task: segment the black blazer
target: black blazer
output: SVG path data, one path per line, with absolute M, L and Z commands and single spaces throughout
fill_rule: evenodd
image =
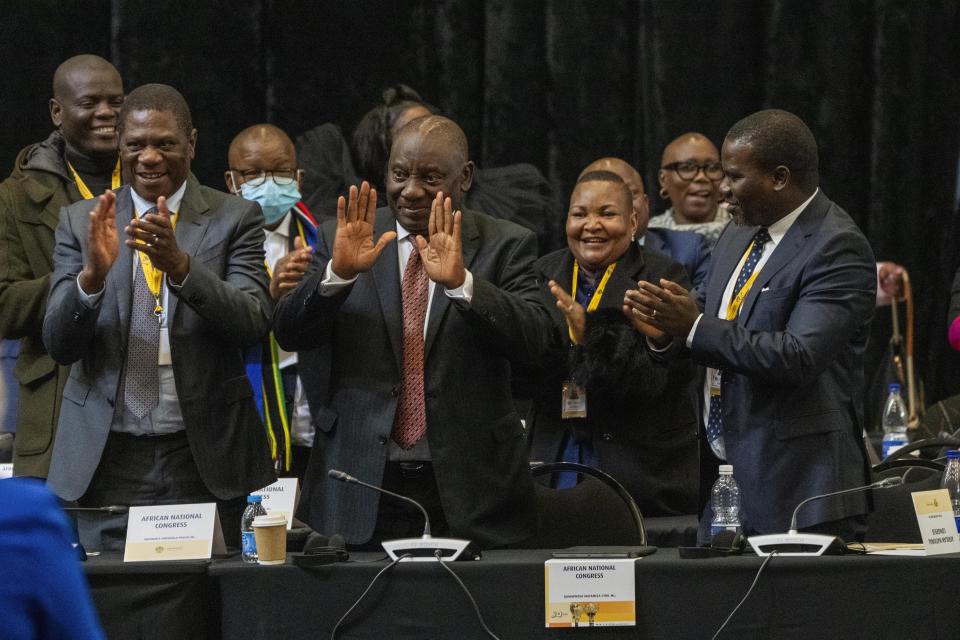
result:
M 536 516 L 522 425 L 512 403 L 510 381 L 511 362 L 539 359 L 549 346 L 550 320 L 538 296 L 531 266 L 536 256 L 536 236 L 517 225 L 464 209 L 462 226 L 463 260 L 475 279 L 472 306 L 466 310 L 451 302 L 441 287 L 435 287 L 425 342 L 425 391 L 428 441 L 443 509 L 452 534 L 470 538 L 484 546 L 502 546 L 527 539 L 534 534 Z M 380 495 L 372 491 L 327 479 L 326 470 L 338 468 L 375 485 L 382 481 L 402 372 L 402 307 L 397 243 L 392 242 L 373 266 L 344 291 L 328 298 L 317 292 L 329 258 L 337 221 L 324 222 L 310 270 L 298 287 L 279 302 L 275 315 L 275 332 L 281 347 L 299 351 L 323 347 L 329 355 L 329 378 L 318 388 L 305 384 L 317 430 L 305 486 L 306 517 L 315 530 L 342 534 L 350 544 L 367 542 L 374 530 Z M 396 228 L 395 218 L 388 208 L 377 210 L 374 237 Z
M 565 434 L 592 441 L 599 454 L 601 468 L 619 480 L 630 491 L 644 515 L 657 516 L 696 512 L 698 454 L 695 403 L 693 395 L 694 367 L 689 361 L 675 361 L 665 368 L 652 360 L 643 345 L 644 338 L 631 325 L 621 310 L 625 291 L 635 287 L 638 279 L 657 282 L 662 277 L 690 286 L 683 266 L 661 254 L 633 244 L 619 260 L 596 312 L 588 314 L 586 337 L 583 346 L 571 346 L 565 320 L 546 284 L 551 278 L 569 292 L 574 258 L 567 248 L 542 257 L 535 265 L 542 302 L 551 310 L 555 347 L 539 368 L 526 371 L 523 386 L 533 391 L 534 400 L 528 426 L 531 433 L 531 461 L 559 461 Z M 561 419 L 561 384 L 571 378 L 587 389 L 587 417 L 583 419 Z

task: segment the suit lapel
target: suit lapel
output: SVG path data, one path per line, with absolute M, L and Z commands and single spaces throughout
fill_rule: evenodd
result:
M 120 245 L 118 257 L 108 277 L 108 285 L 115 293 L 120 330 L 123 337 L 121 343 L 126 344 L 133 286 L 133 255 L 136 250 L 125 247 L 124 242 L 128 236 L 124 230 L 133 218 L 134 213 L 130 187 L 125 187 L 117 192 L 116 209 L 116 216 L 115 220 L 118 240 Z
M 191 174 L 188 179 L 186 189 L 177 214 L 175 234 L 178 247 L 189 256 L 195 256 L 205 234 L 209 221 L 209 216 L 205 215 L 209 208 L 200 191 L 200 185 L 196 178 Z M 178 296 L 168 294 L 168 324 L 175 317 L 178 301 Z
M 429 356 L 431 347 L 434 342 L 451 302 L 441 285 L 436 285 L 431 302 L 425 341 L 424 357 L 425 361 Z M 467 210 L 463 210 L 462 218 L 461 235 L 463 263 L 466 269 L 470 268 L 477 254 L 480 242 L 479 231 L 473 214 Z
M 804 246 L 815 229 L 826 210 L 819 199 L 823 195 L 818 193 L 818 198 L 814 199 L 808 207 L 800 214 L 776 247 L 768 260 L 763 266 L 745 299 L 739 316 L 742 323 L 746 322 L 754 304 L 762 290 L 778 272 L 791 262 Z
M 707 286 L 708 298 L 704 313 L 711 317 L 716 317 L 719 312 L 720 303 L 727 285 L 758 228 L 752 226 L 734 227 L 730 226 L 724 235 L 730 234 L 730 239 L 719 251 L 715 250 L 712 254 L 713 265 L 710 271 L 709 281 Z
M 402 304 L 400 290 L 398 243 L 394 241 L 387 246 L 374 264 L 371 271 L 383 315 L 386 328 L 390 339 L 398 369 L 402 371 Z M 374 241 L 387 231 L 395 230 L 396 224 L 394 216 L 381 208 L 377 213 L 374 230 Z

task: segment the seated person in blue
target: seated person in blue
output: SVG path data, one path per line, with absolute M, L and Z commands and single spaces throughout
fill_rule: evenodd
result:
M 697 511 L 697 422 L 692 385 L 694 368 L 686 362 L 663 369 L 653 362 L 623 311 L 623 294 L 640 279 L 687 278 L 681 265 L 634 242 L 638 224 L 629 189 L 617 175 L 605 170 L 582 174 L 572 194 L 566 224 L 568 248 L 544 256 L 534 264 L 542 296 L 554 319 L 555 349 L 536 371 L 522 371 L 520 385 L 534 396 L 528 423 L 531 440 L 531 461 L 550 462 L 558 460 L 582 463 L 607 471 L 628 489 L 644 515 L 675 515 Z M 575 474 L 559 474 L 554 486 L 569 486 L 576 481 Z
M 641 245 L 665 255 L 683 266 L 694 287 L 698 287 L 706 275 L 710 262 L 710 246 L 705 237 L 695 232 L 660 228 L 647 228 L 650 220 L 648 199 L 641 176 L 632 166 L 622 159 L 611 157 L 606 157 L 597 160 L 588 165 L 580 175 L 595 171 L 608 171 L 617 175 L 627 186 L 631 194 L 634 215 L 637 219 L 636 241 Z
M 16 478 L 0 481 L 0 502 L 4 507 L 0 512 L 0 564 L 3 568 L 0 583 L 0 610 L 2 614 L 0 636 L 6 640 L 52 640 L 66 638 L 81 640 L 97 640 L 105 638 L 92 604 L 86 581 L 71 543 L 75 539 L 67 520 L 50 490 L 37 480 Z

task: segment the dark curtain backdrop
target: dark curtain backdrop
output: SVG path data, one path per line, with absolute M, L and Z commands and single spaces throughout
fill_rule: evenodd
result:
M 656 195 L 656 173 L 663 144 L 686 130 L 701 130 L 719 145 L 730 124 L 761 107 L 781 107 L 806 119 L 820 142 L 822 185 L 827 194 L 850 212 L 871 240 L 878 258 L 899 261 L 909 268 L 916 291 L 918 324 L 917 363 L 931 401 L 960 391 L 960 359 L 946 347 L 945 330 L 949 286 L 960 259 L 955 191 L 960 131 L 960 4 L 954 0 L 733 0 L 695 2 L 691 0 L 433 0 L 403 1 L 361 0 L 186 2 L 179 0 L 1 0 L 0 51 L 6 69 L 0 80 L 0 167 L 5 174 L 19 148 L 44 137 L 50 128 L 47 110 L 52 72 L 61 60 L 79 52 L 94 52 L 114 61 L 129 88 L 151 81 L 176 85 L 188 98 L 200 136 L 195 171 L 208 185 L 221 186 L 228 140 L 241 128 L 259 121 L 272 121 L 294 135 L 328 120 L 349 131 L 389 83 L 406 82 L 462 124 L 481 167 L 528 161 L 541 169 L 564 197 L 582 166 L 601 155 L 619 155 L 634 163 L 645 177 L 655 211 L 664 207 Z M 888 313 L 880 312 L 876 335 L 889 325 Z

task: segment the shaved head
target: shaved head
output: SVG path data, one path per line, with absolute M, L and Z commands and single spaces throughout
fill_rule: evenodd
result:
M 124 98 L 122 81 L 118 72 L 108 61 L 96 55 L 85 54 L 72 57 L 62 63 L 53 75 L 53 96 L 48 103 L 51 121 L 74 152 L 82 154 L 110 166 L 116 160 L 118 119 Z
M 271 124 L 262 123 L 251 126 L 243 130 L 235 136 L 229 147 L 228 154 L 228 168 L 224 175 L 225 184 L 229 192 L 239 195 L 243 195 L 242 186 L 250 180 L 252 187 L 256 187 L 261 177 L 269 175 L 274 184 L 288 186 L 291 180 L 296 182 L 297 199 L 302 185 L 303 171 L 298 168 L 295 146 L 288 135 L 281 129 Z M 281 206 L 272 201 L 258 200 L 256 196 L 249 197 L 258 201 L 263 208 L 266 221 L 265 228 L 271 230 L 277 228 L 292 204 Z
M 267 147 L 274 147 L 278 148 L 291 157 L 295 157 L 295 146 L 291 139 L 284 131 L 272 124 L 256 124 L 243 130 L 235 136 L 230 145 L 228 153 L 229 166 L 235 167 L 243 154 L 258 150 Z
M 53 97 L 62 101 L 69 98 L 73 94 L 78 76 L 86 77 L 95 73 L 107 73 L 114 76 L 119 84 L 120 76 L 117 70 L 110 62 L 99 56 L 91 54 L 81 54 L 70 58 L 60 64 L 54 73 L 52 87 Z
M 661 166 L 680 160 L 679 156 L 681 151 L 689 147 L 694 147 L 706 151 L 711 152 L 716 159 L 720 159 L 719 151 L 713 143 L 704 135 L 698 132 L 688 132 L 677 137 L 669 143 L 664 149 L 661 160 Z
M 581 172 L 580 177 L 593 172 L 610 172 L 620 177 L 630 191 L 634 214 L 637 218 L 637 234 L 639 238 L 645 234 L 649 220 L 649 205 L 642 178 L 635 168 L 623 159 L 612 157 L 604 157 L 592 162 Z

